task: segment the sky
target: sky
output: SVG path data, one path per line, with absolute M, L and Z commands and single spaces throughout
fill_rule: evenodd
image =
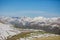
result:
M 12 16 L 17 17 L 25 16 L 32 17 L 42 16 L 45 17 L 60 17 L 60 0 L 0 0 L 0 16 L 10 16 L 14 17 Z

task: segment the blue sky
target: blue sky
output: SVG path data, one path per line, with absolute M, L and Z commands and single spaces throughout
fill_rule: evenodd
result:
M 21 16 L 19 17 L 24 16 L 34 17 L 38 16 L 51 17 L 60 17 L 60 0 L 0 0 L 0 16 Z

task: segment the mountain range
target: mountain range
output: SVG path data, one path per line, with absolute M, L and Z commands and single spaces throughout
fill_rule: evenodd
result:
M 49 32 L 60 34 L 60 17 L 49 18 L 41 17 L 29 18 L 31 17 L 10 17 L 0 16 L 0 40 L 4 40 L 8 37 L 7 36 L 11 35 L 12 36 L 18 33 L 19 33 L 21 32 L 13 27 L 19 28 L 23 28 L 32 29 L 36 29 L 43 30 Z

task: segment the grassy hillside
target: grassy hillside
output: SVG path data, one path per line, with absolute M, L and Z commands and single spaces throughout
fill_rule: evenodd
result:
M 23 32 L 19 34 L 15 35 L 10 38 L 8 36 L 7 40 L 16 40 L 20 38 L 23 38 L 28 37 L 32 35 L 43 34 L 47 32 L 38 31 L 34 32 L 32 31 L 30 32 Z M 31 33 L 32 33 L 32 34 L 31 35 Z
M 22 38 L 24 38 L 25 40 L 25 38 L 37 35 L 43 34 L 47 34 L 47 32 L 41 31 L 29 31 L 27 32 L 22 32 L 19 34 L 15 35 L 11 37 L 9 37 L 5 40 L 16 40 Z M 32 40 L 60 40 L 60 36 L 50 36 L 46 37 L 42 37 L 38 38 L 39 37 L 33 37 L 32 39 L 30 38 Z
M 47 37 L 37 38 L 32 39 L 34 40 L 60 40 L 60 36 L 49 36 L 51 37 Z

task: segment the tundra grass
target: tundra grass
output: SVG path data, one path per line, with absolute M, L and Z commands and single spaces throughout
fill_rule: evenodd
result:
M 32 31 L 30 32 L 23 32 L 19 34 L 15 35 L 10 38 L 9 37 L 5 40 L 16 40 L 22 38 L 28 37 L 31 36 L 31 32 L 33 36 L 35 33 L 35 35 L 39 34 L 43 34 L 47 32 L 37 31 L 36 32 Z
M 31 40 L 60 40 L 60 36 L 49 36 L 51 37 L 47 37 L 35 38 Z

